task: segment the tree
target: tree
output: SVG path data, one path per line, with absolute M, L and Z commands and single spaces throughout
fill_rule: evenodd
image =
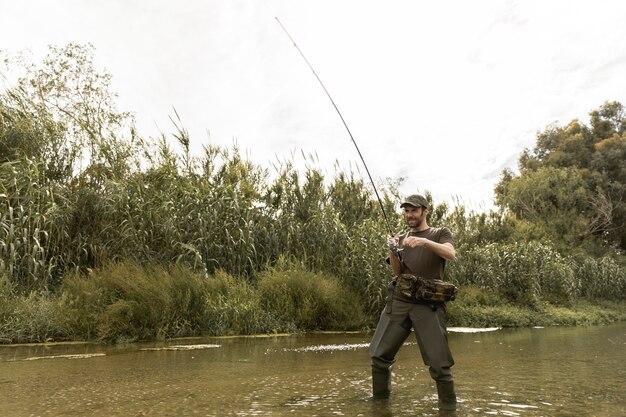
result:
M 510 210 L 519 218 L 542 226 L 548 235 L 556 241 L 564 239 L 571 244 L 593 237 L 604 245 L 614 245 L 626 249 L 626 157 L 626 120 L 623 107 L 619 102 L 606 102 L 598 109 L 590 112 L 590 127 L 575 119 L 564 127 L 551 125 L 537 135 L 536 146 L 531 150 L 525 150 L 519 160 L 520 173 L 517 177 L 509 170 L 505 170 L 495 189 L 496 201 L 499 206 Z
M 11 123 L 11 129 L 3 129 L 0 156 L 6 160 L 23 156 L 43 158 L 51 179 L 62 181 L 77 179 L 86 180 L 93 184 L 101 184 L 106 178 L 120 178 L 127 174 L 136 160 L 137 151 L 140 140 L 135 133 L 133 117 L 129 112 L 118 112 L 115 102 L 117 95 L 111 91 L 111 75 L 105 71 L 100 72 L 95 69 L 93 63 L 94 46 L 71 43 L 64 47 L 50 46 L 49 54 L 40 66 L 22 61 L 14 63 L 21 68 L 22 75 L 18 78 L 17 85 L 5 91 L 0 100 L 4 124 Z M 21 142 L 17 138 L 26 139 Z

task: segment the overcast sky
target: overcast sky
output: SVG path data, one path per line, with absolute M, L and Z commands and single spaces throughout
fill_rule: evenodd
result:
M 312 0 L 38 0 L 0 0 L 0 49 L 13 52 L 29 48 L 36 55 L 46 53 L 48 44 L 63 46 L 72 41 L 94 44 L 96 66 L 113 74 L 113 88 L 119 95 L 119 110 L 134 111 L 140 133 L 149 137 L 175 130 L 169 119 L 176 108 L 198 154 L 203 144 L 231 146 L 235 143 L 252 160 L 269 168 L 272 160 L 292 158 L 297 165 L 305 166 L 301 153 L 318 155 L 316 165 L 332 178 L 335 162 L 366 175 L 350 137 L 324 91 L 275 19 L 280 19 L 323 81 L 346 121 L 376 181 L 386 177 L 406 177 L 400 190 L 405 194 L 430 190 L 437 201 L 460 202 L 474 209 L 492 208 L 494 185 L 505 167 L 516 169 L 521 150 L 534 145 L 536 133 L 552 123 L 565 124 L 576 118 L 588 124 L 588 113 L 606 101 L 626 102 L 626 2 L 619 0 L 422 1 Z

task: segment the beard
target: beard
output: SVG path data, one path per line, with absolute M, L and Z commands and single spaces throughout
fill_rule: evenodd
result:
M 424 216 L 417 216 L 417 217 L 410 219 L 406 219 L 406 223 L 409 228 L 417 228 L 421 227 L 424 221 Z

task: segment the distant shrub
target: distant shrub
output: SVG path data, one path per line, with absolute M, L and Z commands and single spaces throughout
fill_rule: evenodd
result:
M 306 330 L 313 330 L 320 329 L 324 330 L 353 329 L 362 328 L 367 321 L 362 303 L 354 291 L 334 277 L 320 273 L 311 272 L 300 266 L 286 262 L 269 271 L 262 273 L 259 279 L 258 285 L 261 301 L 264 307 L 273 312 L 281 321 L 293 323 L 294 327 Z
M 27 343 L 44 342 L 52 340 L 63 340 L 68 338 L 67 330 L 64 326 L 62 318 L 62 312 L 54 298 L 34 292 L 25 295 L 19 294 L 13 290 L 12 286 L 4 276 L 0 276 L 0 343 L 8 342 L 15 343 Z
M 622 300 L 626 300 L 626 269 L 620 266 L 616 261 L 609 257 L 595 258 L 588 257 L 580 259 L 574 261 L 574 270 L 577 277 L 580 281 L 580 295 L 584 297 L 599 299 Z
M 60 300 L 65 308 L 72 313 L 68 319 L 71 328 L 75 329 L 76 335 L 88 339 L 95 337 L 106 340 L 122 340 L 159 339 L 196 334 L 205 319 L 206 278 L 185 268 L 176 266 L 169 270 L 159 267 L 144 267 L 129 261 L 120 263 L 113 263 L 88 275 L 74 275 L 65 277 L 62 288 Z
M 223 271 L 219 270 L 207 279 L 207 296 L 205 308 L 205 318 L 202 327 L 204 333 L 214 335 L 272 333 L 297 330 L 288 323 L 283 323 L 278 320 L 268 311 L 263 308 L 258 292 L 249 284 L 245 280 L 239 279 Z
M 579 285 L 568 259 L 565 258 L 548 245 L 537 242 L 526 242 L 522 243 L 494 243 L 474 248 L 459 256 L 458 264 L 452 263 L 448 278 L 460 285 L 472 285 L 497 291 L 511 301 L 534 304 L 540 297 L 566 301 L 570 300 L 576 295 Z

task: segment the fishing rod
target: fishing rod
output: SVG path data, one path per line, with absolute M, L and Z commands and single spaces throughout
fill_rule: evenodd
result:
M 381 199 L 371 175 L 360 150 L 346 122 L 328 91 L 310 63 L 309 62 L 295 41 L 277 17 L 275 17 L 276 20 L 291 41 L 315 76 L 333 105 L 349 135 L 351 140 L 354 145 L 366 171 L 371 183 L 385 220 L 387 228 L 391 236 L 395 235 L 392 230 Z

